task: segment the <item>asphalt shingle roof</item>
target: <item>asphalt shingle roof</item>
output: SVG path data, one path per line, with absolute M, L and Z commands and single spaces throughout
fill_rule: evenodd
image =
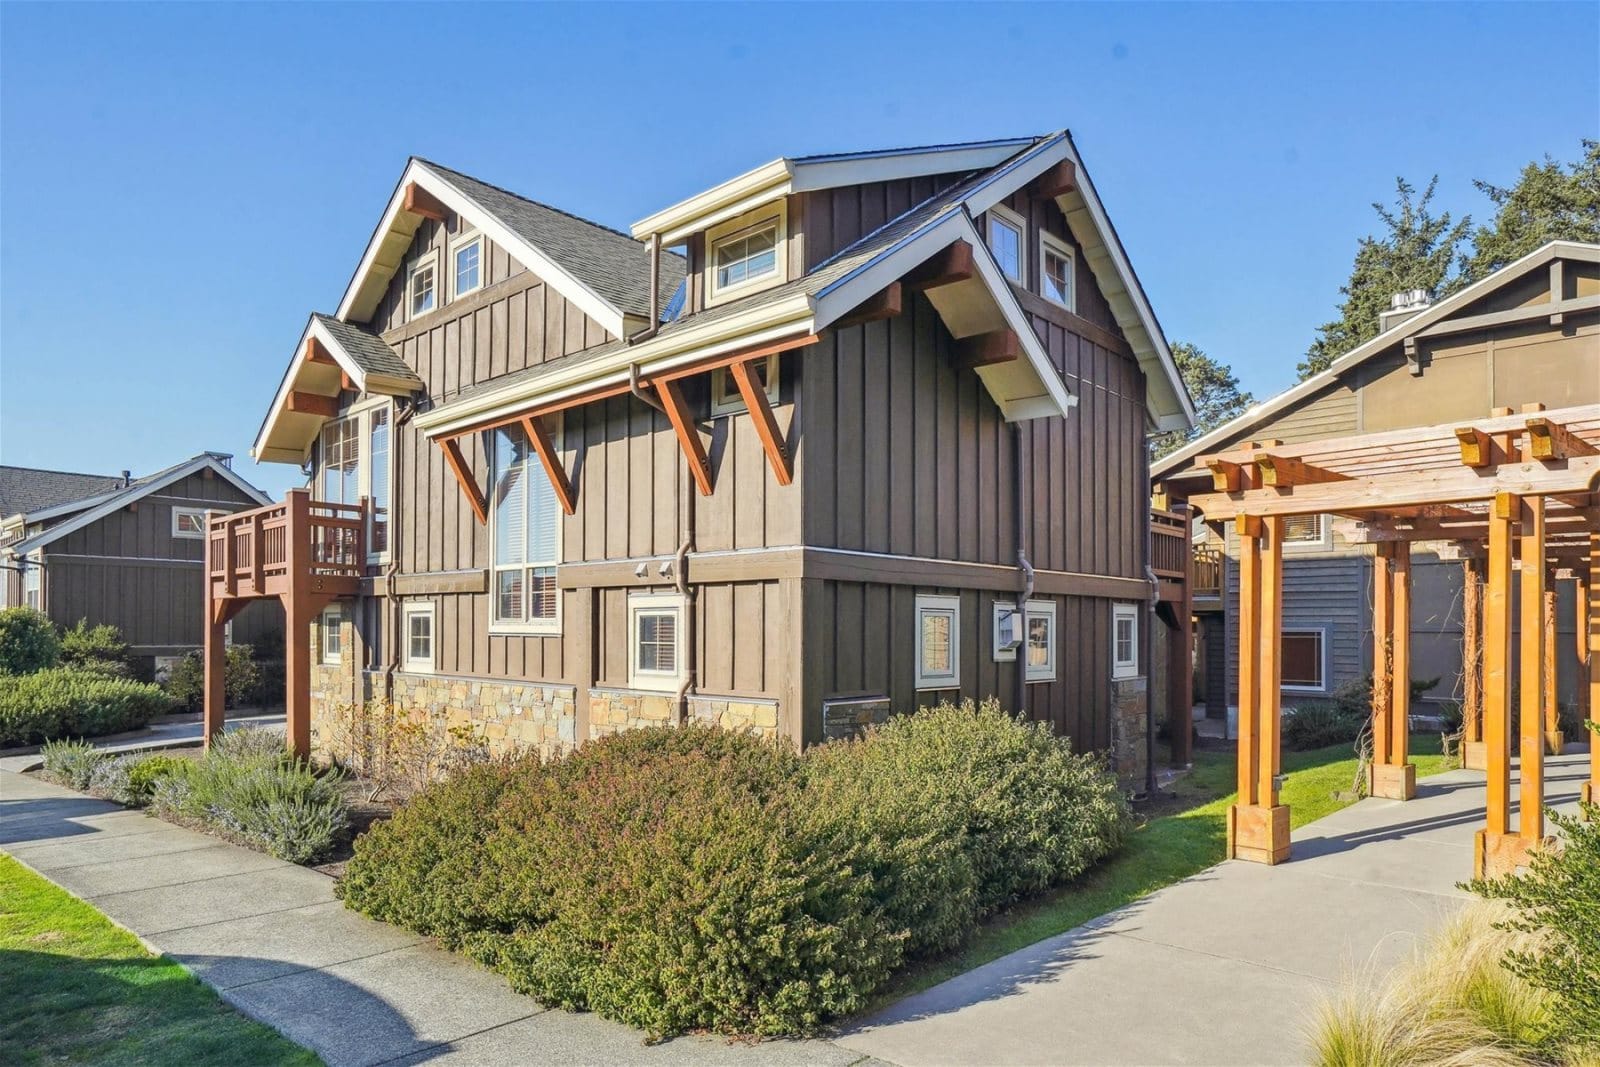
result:
M 416 374 L 387 343 L 369 330 L 320 313 L 313 313 L 313 317 L 322 325 L 365 372 L 420 382 Z
M 103 494 L 121 486 L 122 477 L 36 469 L 13 466 L 0 466 L 0 517 L 31 513 Z
M 623 233 L 516 194 L 432 162 L 421 160 L 483 209 L 625 315 L 648 317 L 649 258 L 645 244 Z M 664 305 L 683 278 L 686 264 L 682 256 L 663 251 L 661 257 L 661 300 Z

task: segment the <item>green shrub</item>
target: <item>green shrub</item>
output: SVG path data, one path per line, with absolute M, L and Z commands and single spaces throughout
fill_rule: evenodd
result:
M 264 685 L 263 665 L 257 664 L 252 645 L 232 645 L 226 649 L 224 677 L 225 706 L 229 708 L 258 704 Z M 166 685 L 167 693 L 181 706 L 190 711 L 199 710 L 204 704 L 204 659 L 201 651 L 191 651 L 171 667 Z M 277 702 L 281 703 L 283 684 L 282 662 L 275 673 Z
M 87 619 L 80 619 L 74 627 L 63 631 L 60 641 L 60 663 L 65 666 L 94 671 L 113 676 L 126 677 L 129 672 L 128 646 L 117 627 L 109 624 L 89 626 Z
M 58 663 L 60 655 L 60 642 L 54 626 L 44 614 L 32 608 L 19 606 L 0 610 L 0 674 L 23 675 L 54 667 Z
M 41 748 L 40 753 L 43 759 L 42 773 L 44 777 L 59 784 L 82 791 L 89 788 L 98 768 L 110 759 L 109 754 L 83 741 L 77 740 L 47 742 Z
M 1131 819 L 1128 804 L 1098 756 L 1072 753 L 1068 740 L 1054 736 L 1047 724 L 1019 722 L 990 701 L 979 707 L 970 702 L 944 705 L 892 719 L 860 741 L 824 746 L 807 754 L 808 808 L 817 814 L 829 844 L 874 874 L 874 896 L 895 927 L 908 933 L 913 954 L 944 950 L 959 942 L 979 919 L 1012 902 L 1077 876 L 1121 844 Z
M 128 806 L 142 808 L 149 804 L 155 788 L 161 780 L 178 772 L 176 768 L 186 761 L 173 756 L 156 753 L 134 753 L 103 760 L 96 765 L 88 783 L 89 791 Z
M 0 676 L 0 747 L 35 743 L 56 738 L 107 734 L 141 727 L 172 708 L 169 698 L 159 687 L 65 667 L 16 676 Z
M 1600 805 L 1582 805 L 1582 819 L 1551 811 L 1547 814 L 1563 838 L 1561 848 L 1535 851 L 1524 874 L 1474 881 L 1468 887 L 1483 896 L 1506 901 L 1514 910 L 1500 928 L 1534 936 L 1530 942 L 1506 953 L 1503 964 L 1511 974 L 1550 994 L 1559 1008 L 1553 1014 L 1559 1025 L 1559 1041 L 1570 1046 L 1577 1062 L 1586 1054 L 1600 1058 Z
M 1345 703 L 1321 701 L 1304 701 L 1296 704 L 1291 714 L 1286 712 L 1281 721 L 1281 737 L 1284 747 L 1290 750 L 1310 750 L 1337 744 L 1354 743 L 1370 719 L 1370 712 L 1353 713 Z
M 318 774 L 309 765 L 289 755 L 280 736 L 267 731 L 239 730 L 223 734 L 201 760 L 174 762 L 169 774 L 156 778 L 149 801 L 159 814 L 200 823 L 284 860 L 297 863 L 311 863 L 328 856 L 349 824 L 349 811 L 338 773 Z

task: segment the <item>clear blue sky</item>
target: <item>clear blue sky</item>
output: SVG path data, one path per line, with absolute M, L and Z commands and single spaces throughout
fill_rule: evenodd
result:
M 309 310 L 333 310 L 408 154 L 420 154 L 616 227 L 775 156 L 1071 129 L 1171 340 L 1191 340 L 1231 365 L 1260 397 L 1287 386 L 1317 324 L 1330 317 L 1359 236 L 1375 227 L 1370 202 L 1391 197 L 1394 177 L 1440 177 L 1440 204 L 1458 212 L 1486 213 L 1472 178 L 1506 183 L 1532 158 L 1576 159 L 1580 138 L 1600 136 L 1600 4 L 1308 5 L 826 6 L 22 5 L 0 4 L 0 456 L 7 463 L 99 471 L 148 471 L 207 448 L 237 453 L 239 470 L 276 494 L 296 481 L 294 467 L 251 464 L 246 453 Z

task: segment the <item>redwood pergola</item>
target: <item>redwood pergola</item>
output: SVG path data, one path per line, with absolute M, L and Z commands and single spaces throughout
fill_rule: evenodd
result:
M 1589 720 L 1600 722 L 1600 415 L 1600 404 L 1552 411 L 1532 404 L 1517 412 L 1502 408 L 1486 419 L 1296 444 L 1262 442 L 1202 459 L 1212 475 L 1214 492 L 1189 498 L 1209 522 L 1233 522 L 1240 542 L 1238 802 L 1228 812 L 1228 856 L 1276 864 L 1289 856 L 1289 808 L 1279 802 L 1283 521 L 1287 516 L 1325 514 L 1344 517 L 1351 539 L 1375 545 L 1373 752 L 1371 794 L 1406 801 L 1415 794 L 1415 768 L 1408 761 L 1411 551 L 1420 541 L 1467 560 L 1465 712 L 1469 762 L 1487 772 L 1487 819 L 1475 842 L 1475 872 L 1482 876 L 1514 871 L 1544 842 L 1543 761 L 1547 747 L 1559 744 L 1556 722 L 1554 582 L 1576 582 L 1584 702 Z M 1520 813 L 1513 831 L 1510 799 L 1513 629 L 1519 631 Z M 1600 800 L 1600 742 L 1591 741 L 1585 800 Z

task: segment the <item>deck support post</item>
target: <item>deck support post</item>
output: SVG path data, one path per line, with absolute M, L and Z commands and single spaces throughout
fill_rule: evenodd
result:
M 1409 763 L 1410 636 L 1410 547 L 1408 542 L 1386 542 L 1379 546 L 1374 579 L 1374 756 L 1369 776 L 1370 796 L 1409 801 L 1416 795 L 1415 766 Z
M 310 693 L 311 623 L 314 617 L 311 589 L 311 546 L 292 533 L 309 529 L 310 496 L 305 489 L 296 489 L 286 493 L 289 536 L 286 547 L 288 589 L 283 598 L 286 627 L 285 656 L 286 686 L 285 692 L 286 738 L 289 749 L 298 757 L 305 759 L 310 756 Z
M 1289 808 L 1277 803 L 1280 678 L 1279 650 L 1282 584 L 1282 520 L 1241 516 L 1237 524 L 1240 546 L 1238 798 L 1227 817 L 1227 856 L 1275 865 L 1289 857 Z
M 1484 700 L 1483 731 L 1486 777 L 1486 826 L 1475 835 L 1474 876 L 1487 878 L 1514 870 L 1521 855 L 1517 836 L 1510 834 L 1510 732 L 1512 596 L 1512 561 L 1516 528 L 1521 512 L 1520 497 L 1503 493 L 1495 496 L 1489 511 L 1484 616 L 1483 683 Z
M 1543 795 L 1545 742 L 1543 724 L 1544 701 L 1542 693 L 1546 641 L 1543 620 L 1545 595 L 1545 510 L 1543 498 L 1523 499 L 1521 511 L 1520 550 L 1520 620 L 1519 702 L 1520 794 L 1519 835 L 1527 848 L 1537 845 L 1544 837 Z
M 1483 714 L 1482 670 L 1483 666 L 1483 568 L 1479 559 L 1470 557 L 1463 561 L 1463 723 L 1461 745 L 1462 768 L 1482 771 L 1486 766 L 1482 734 Z
M 1168 720 L 1171 760 L 1174 767 L 1183 767 L 1192 763 L 1193 719 L 1193 596 L 1192 569 L 1186 556 L 1184 560 L 1185 575 L 1179 600 L 1174 604 L 1177 626 L 1168 636 Z M 1180 504 L 1176 509 L 1187 525 L 1190 519 L 1188 509 Z M 1185 537 L 1186 552 L 1193 548 Z
M 225 655 L 226 621 L 221 618 L 221 607 L 227 601 L 219 601 L 215 595 L 212 521 L 218 513 L 208 511 L 206 517 L 206 534 L 204 544 L 204 570 L 205 594 L 203 600 L 203 659 L 204 677 L 203 700 L 203 732 L 205 748 L 209 749 L 213 738 L 223 732 L 225 719 Z M 222 536 L 224 541 L 231 540 L 231 534 L 224 526 Z
M 1590 534 L 1588 557 L 1588 578 L 1580 587 L 1579 592 L 1583 605 L 1579 618 L 1587 624 L 1580 633 L 1586 630 L 1587 647 L 1584 658 L 1587 671 L 1587 698 L 1588 720 L 1591 724 L 1588 740 L 1590 756 L 1589 763 L 1589 780 L 1582 785 L 1581 798 L 1586 804 L 1600 804 L 1600 532 Z

